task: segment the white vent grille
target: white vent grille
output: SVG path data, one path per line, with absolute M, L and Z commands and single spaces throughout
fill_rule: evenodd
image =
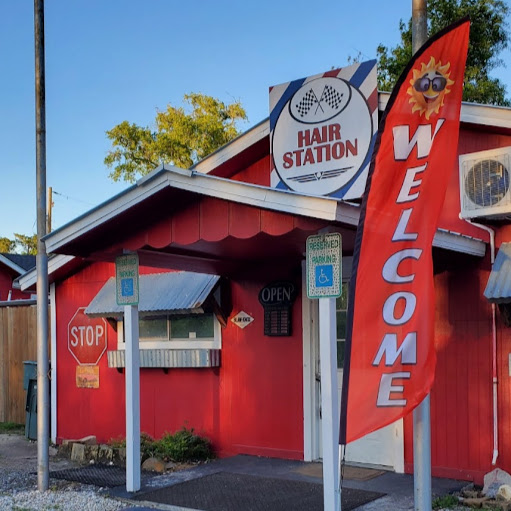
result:
M 499 217 L 511 215 L 511 146 L 503 148 L 495 149 L 462 155 L 459 156 L 460 172 L 460 183 L 461 217 L 466 218 L 489 217 Z

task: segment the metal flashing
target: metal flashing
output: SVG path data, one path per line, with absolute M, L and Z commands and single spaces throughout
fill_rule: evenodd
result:
M 502 243 L 498 252 L 483 295 L 492 303 L 507 303 L 511 302 L 511 243 Z
M 140 368 L 207 368 L 220 366 L 220 350 L 214 349 L 140 349 Z M 108 365 L 109 368 L 123 368 L 126 366 L 125 355 L 125 350 L 116 350 L 112 351 L 107 351 Z
M 199 314 L 204 312 L 203 306 L 221 278 L 214 275 L 186 272 L 167 272 L 165 273 L 148 274 L 140 276 L 140 290 L 139 313 L 140 317 L 168 314 Z M 115 295 L 115 278 L 111 277 L 103 286 L 87 307 L 84 313 L 91 317 L 104 317 L 119 318 L 123 316 L 124 306 L 116 304 Z

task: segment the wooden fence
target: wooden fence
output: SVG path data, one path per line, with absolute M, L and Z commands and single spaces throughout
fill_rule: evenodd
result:
M 6 422 L 25 423 L 26 392 L 23 388 L 24 361 L 37 361 L 37 341 L 36 336 L 37 308 L 34 302 L 21 305 L 7 305 L 4 301 L 0 307 L 0 422 Z

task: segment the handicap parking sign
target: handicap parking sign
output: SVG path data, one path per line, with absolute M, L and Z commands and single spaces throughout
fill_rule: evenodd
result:
M 315 273 L 316 287 L 328 287 L 333 285 L 333 265 L 320 265 L 315 267 Z
M 129 278 L 127 279 L 122 279 L 121 282 L 121 289 L 122 287 L 121 293 L 123 297 L 132 297 L 134 294 L 134 280 L 133 278 Z
M 342 280 L 341 271 L 342 250 L 341 243 L 341 235 L 338 233 L 327 233 L 308 237 L 306 249 L 307 281 L 307 294 L 309 298 L 333 298 L 341 295 L 341 284 Z

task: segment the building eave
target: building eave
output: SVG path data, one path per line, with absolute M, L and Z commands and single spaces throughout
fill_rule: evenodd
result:
M 120 216 L 134 206 L 146 200 L 163 189 L 168 188 L 185 191 L 256 207 L 318 219 L 330 221 L 342 221 L 342 213 L 338 214 L 338 201 L 330 198 L 303 195 L 293 192 L 278 190 L 266 187 L 203 174 L 195 171 L 162 166 L 122 193 L 55 231 L 45 237 L 47 252 L 52 253 L 61 253 L 64 246 L 83 235 Z
M 460 122 L 469 124 L 495 128 L 502 128 L 511 130 L 511 108 L 507 107 L 488 105 L 466 102 L 462 102 L 460 114 Z M 379 92 L 379 110 L 384 111 L 390 98 L 390 93 L 386 92 Z
M 24 273 L 25 273 L 26 270 L 20 266 L 16 264 L 8 258 L 6 257 L 2 254 L 0 254 L 0 263 L 4 264 L 6 266 L 20 275 Z

